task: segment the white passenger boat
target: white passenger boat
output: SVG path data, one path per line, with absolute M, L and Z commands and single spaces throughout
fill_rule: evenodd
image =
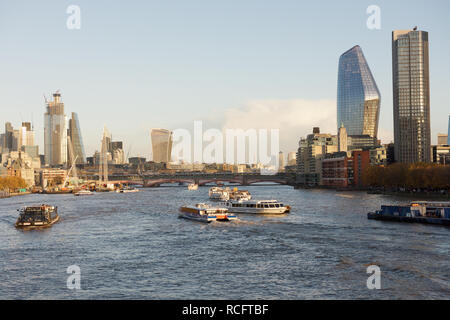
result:
M 117 189 L 116 192 L 123 193 L 132 193 L 139 192 L 139 190 L 137 188 L 125 186 L 126 187 L 120 188 L 122 189 Z
M 194 184 L 192 183 L 188 185 L 188 190 L 192 190 L 191 191 L 199 189 L 198 188 L 198 184 Z
M 249 191 L 247 190 L 239 190 L 236 188 L 234 188 L 230 193 L 229 200 L 244 200 L 246 201 L 251 200 L 252 197 Z
M 81 196 L 90 195 L 94 195 L 92 194 L 94 193 L 89 190 L 87 190 L 83 189 L 73 194 L 76 196 Z
M 230 200 L 222 204 L 223 206 L 233 213 L 241 213 L 264 214 L 279 214 L 290 213 L 291 207 L 275 200 Z
M 209 197 L 211 200 L 222 201 L 226 201 L 230 199 L 230 192 L 231 192 L 229 188 L 213 187 L 212 186 L 209 190 Z
M 236 215 L 229 213 L 227 208 L 212 207 L 207 204 L 203 203 L 199 203 L 193 206 L 181 206 L 180 211 L 179 217 L 207 223 L 215 221 L 226 221 L 237 220 Z

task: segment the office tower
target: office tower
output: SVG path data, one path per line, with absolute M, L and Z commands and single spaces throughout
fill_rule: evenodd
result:
M 103 183 L 108 183 L 108 163 L 110 159 L 109 158 L 111 154 L 108 150 L 108 148 L 110 145 L 111 139 L 111 135 L 105 125 L 103 132 L 102 140 L 101 151 L 99 155 L 99 181 Z
M 111 146 L 112 160 L 113 164 L 124 164 L 125 162 L 125 156 L 123 148 L 123 142 L 121 141 L 113 141 L 111 142 Z
M 22 122 L 22 125 L 20 131 L 20 147 L 25 146 L 34 146 L 35 144 L 35 134 L 33 130 L 30 122 Z
M 168 163 L 171 161 L 172 141 L 172 132 L 168 130 L 164 129 L 152 129 L 151 132 L 152 148 L 153 158 L 153 162 L 160 163 Z
M 447 136 L 448 134 L 447 145 L 450 145 L 450 114 L 449 117 L 448 128 L 448 132 Z
M 381 97 L 377 86 L 367 62 L 361 49 L 358 45 L 343 53 L 339 59 L 338 80 L 337 109 L 337 126 L 338 130 L 343 125 L 346 129 L 348 135 L 352 135 L 361 136 L 366 135 L 376 139 L 377 137 Z
M 428 33 L 424 31 L 419 31 L 415 27 L 414 30 L 401 30 L 393 31 L 392 36 L 393 85 L 394 128 L 395 160 L 404 163 L 431 162 L 430 103 L 429 68 L 429 50 Z
M 46 111 L 44 118 L 44 144 L 45 164 L 50 166 L 59 165 L 64 165 L 67 161 L 67 118 L 64 112 L 64 103 L 61 102 L 61 96 L 59 92 L 53 93 L 53 101 L 47 102 Z
M 437 138 L 437 144 L 440 145 L 447 145 L 448 137 L 448 135 L 446 134 L 438 133 Z
M 86 161 L 84 146 L 82 138 L 80 126 L 78 116 L 76 113 L 72 112 L 72 116 L 69 122 L 68 136 L 70 137 L 70 141 L 71 141 L 74 154 L 73 157 L 77 159 L 76 162 L 78 164 L 84 164 Z
M 348 137 L 346 129 L 342 124 L 338 131 L 338 151 L 341 152 L 346 152 L 348 149 Z
M 296 152 L 293 151 L 288 154 L 288 166 L 292 166 L 296 165 Z
M 279 154 L 279 171 L 282 171 L 283 170 L 285 166 L 284 161 L 284 155 L 282 151 L 280 151 Z
M 324 156 L 329 153 L 333 153 L 338 151 L 338 142 L 337 136 L 325 133 L 320 133 L 320 128 L 315 127 L 312 134 L 308 134 L 306 138 L 301 138 L 299 142 L 299 146 L 296 159 L 297 161 L 297 183 L 308 185 L 316 185 L 320 184 L 321 178 L 321 162 Z
M 111 147 L 112 151 L 119 149 L 122 149 L 123 151 L 123 142 L 121 141 L 112 141 L 111 143 Z
M 5 132 L 3 136 L 2 147 L 3 145 L 3 152 L 19 151 L 20 147 L 20 130 L 14 130 L 14 129 L 10 122 L 6 122 L 5 125 Z

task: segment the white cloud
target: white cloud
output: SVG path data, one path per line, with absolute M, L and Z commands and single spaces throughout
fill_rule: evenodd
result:
M 333 100 L 314 100 L 293 99 L 289 100 L 256 100 L 247 102 L 244 106 L 237 108 L 230 108 L 226 110 L 224 116 L 223 129 L 248 129 L 252 128 L 257 129 L 280 129 L 280 149 L 286 154 L 291 151 L 296 151 L 298 147 L 298 142 L 300 138 L 312 132 L 312 127 L 320 127 L 321 132 L 324 132 L 336 134 L 336 102 Z

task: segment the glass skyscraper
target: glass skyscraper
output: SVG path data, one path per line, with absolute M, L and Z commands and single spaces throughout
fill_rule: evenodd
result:
M 168 130 L 164 129 L 152 129 L 151 132 L 152 147 L 153 161 L 156 163 L 168 163 L 171 161 L 172 141 L 172 132 Z
M 415 30 L 401 30 L 393 31 L 392 36 L 393 84 L 394 126 L 395 160 L 404 163 L 431 162 L 430 104 L 429 61 L 428 32 Z
M 86 159 L 85 154 L 83 142 L 78 117 L 76 113 L 72 112 L 72 116 L 69 122 L 69 136 L 70 136 L 73 147 L 74 153 L 74 158 L 77 157 L 76 163 L 79 164 L 84 164 Z
M 341 55 L 339 62 L 338 79 L 337 110 L 337 128 L 345 127 L 349 136 L 369 136 L 375 139 L 377 138 L 379 116 L 381 96 L 368 64 L 360 47 L 356 46 Z

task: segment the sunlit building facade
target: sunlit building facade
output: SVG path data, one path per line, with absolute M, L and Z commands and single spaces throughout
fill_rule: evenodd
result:
M 428 32 L 415 30 L 401 30 L 393 31 L 392 36 L 393 85 L 394 125 L 395 160 L 404 163 L 431 162 L 430 103 L 429 62 Z
M 69 136 L 70 136 L 73 147 L 74 153 L 74 160 L 76 157 L 76 163 L 79 164 L 84 164 L 86 161 L 84 146 L 82 138 L 80 126 L 78 116 L 76 113 L 72 112 L 72 116 L 69 122 Z
M 44 146 L 45 164 L 50 166 L 59 165 L 64 165 L 67 161 L 67 118 L 64 112 L 64 103 L 61 102 L 61 96 L 58 92 L 53 95 L 53 101 L 47 102 L 46 111 L 44 118 Z
M 341 55 L 339 62 L 338 79 L 337 108 L 337 129 L 345 127 L 349 136 L 355 135 L 358 136 L 366 135 L 375 138 L 377 137 L 380 107 L 381 96 L 373 76 L 360 46 L 356 46 Z
M 171 161 L 172 141 L 172 132 L 168 130 L 164 129 L 152 129 L 151 132 L 152 150 L 153 158 L 153 162 L 160 163 L 168 163 Z

